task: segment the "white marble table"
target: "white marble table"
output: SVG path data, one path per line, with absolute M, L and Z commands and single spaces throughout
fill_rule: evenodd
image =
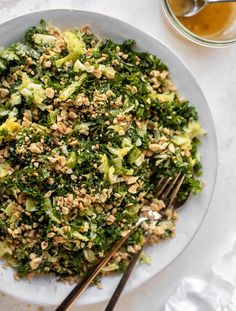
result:
M 0 0 L 0 23 L 15 16 L 35 10 L 50 8 L 73 8 L 84 9 L 99 12 L 113 16 L 128 22 L 160 39 L 175 51 L 183 59 L 197 79 L 207 98 L 212 112 L 217 134 L 219 153 L 219 165 L 217 182 L 214 196 L 207 216 L 201 228 L 188 248 L 165 270 L 146 284 L 121 299 L 116 310 L 131 310 L 141 311 L 146 310 L 155 311 L 164 310 L 164 303 L 175 289 L 183 277 L 196 277 L 207 281 L 211 276 L 211 270 L 212 264 L 225 248 L 231 244 L 236 235 L 236 170 L 235 165 L 236 151 L 236 46 L 225 49 L 211 49 L 195 45 L 176 35 L 166 21 L 161 8 L 160 0 L 53 0 Z M 10 297 L 0 295 L 0 311 L 30 311 L 41 310 L 41 308 L 25 304 Z M 80 311 L 99 311 L 104 309 L 104 304 L 80 307 Z M 196 310 L 202 311 L 196 306 Z

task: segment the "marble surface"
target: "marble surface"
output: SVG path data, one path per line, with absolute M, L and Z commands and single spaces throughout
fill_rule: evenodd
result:
M 173 31 L 166 20 L 161 8 L 160 0 L 49 0 L 0 0 L 0 22 L 4 22 L 12 17 L 32 11 L 48 8 L 76 8 L 99 12 L 113 16 L 130 23 L 154 36 L 165 43 L 177 53 L 187 64 L 199 83 L 208 101 L 212 113 L 216 128 L 218 142 L 219 156 L 218 177 L 215 191 L 209 211 L 203 224 L 192 242 L 184 252 L 166 269 L 150 281 L 129 294 L 121 298 L 116 310 L 131 310 L 141 311 L 147 309 L 154 311 L 165 310 L 164 304 L 180 284 L 184 278 L 199 278 L 206 284 L 212 282 L 212 266 L 223 252 L 230 247 L 235 239 L 236 229 L 235 223 L 236 215 L 236 170 L 234 165 L 236 149 L 236 141 L 235 137 L 236 129 L 236 46 L 223 49 L 214 49 L 198 46 L 182 38 Z M 10 310 L 15 311 L 31 311 L 42 310 L 41 307 L 29 305 L 6 296 L 0 294 L 0 311 Z M 97 311 L 104 310 L 105 303 L 80 308 L 81 311 Z M 200 311 L 200 306 L 196 304 L 193 310 Z M 45 311 L 53 310 L 46 307 Z M 217 295 L 221 295 L 220 289 Z

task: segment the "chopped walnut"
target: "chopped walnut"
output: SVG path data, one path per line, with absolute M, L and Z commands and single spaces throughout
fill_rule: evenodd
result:
M 51 99 L 53 98 L 55 93 L 53 88 L 46 88 L 44 92 L 47 97 Z
M 9 92 L 9 90 L 4 88 L 0 88 L 0 97 L 4 98 L 4 97 L 8 96 Z
M 30 266 L 32 270 L 36 270 L 41 263 L 42 262 L 42 258 L 38 257 L 35 258 L 30 261 Z
M 42 145 L 41 143 L 31 143 L 29 148 L 30 152 L 37 154 L 41 154 L 43 150 Z

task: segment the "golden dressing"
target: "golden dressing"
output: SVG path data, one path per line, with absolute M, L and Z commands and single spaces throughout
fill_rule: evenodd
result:
M 168 0 L 169 3 L 173 11 L 176 15 L 183 15 L 183 13 L 187 12 L 192 8 L 193 2 L 189 0 L 190 1 L 182 0 Z
M 236 16 L 236 3 L 217 3 L 215 4 L 210 4 L 203 8 L 204 9 L 194 16 L 190 17 L 178 17 L 179 21 L 188 29 L 192 32 L 198 35 L 206 37 L 212 37 L 216 36 L 220 34 L 231 24 L 233 20 Z M 168 0 L 171 8 L 176 15 L 183 7 L 184 3 L 189 2 L 184 0 Z

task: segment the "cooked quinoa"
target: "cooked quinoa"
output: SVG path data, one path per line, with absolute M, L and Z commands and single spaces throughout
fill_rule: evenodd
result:
M 197 112 L 186 100 L 180 99 L 170 78 L 167 67 L 155 55 L 134 51 L 135 43 L 132 39 L 119 44 L 108 39 L 102 40 L 91 32 L 89 27 L 64 31 L 41 22 L 39 26 L 30 28 L 25 34 L 24 39 L 0 51 L 0 258 L 4 258 L 10 266 L 15 267 L 19 277 L 52 273 L 61 279 L 79 278 L 108 252 L 111 246 L 133 226 L 141 215 L 160 218 L 156 223 L 143 223 L 104 269 L 103 273 L 123 270 L 133 253 L 138 251 L 143 242 L 145 230 L 152 230 L 151 243 L 175 236 L 176 212 L 171 209 L 167 210 L 164 203 L 156 196 L 156 184 L 161 177 L 174 177 L 180 172 L 186 176 L 176 199 L 183 202 L 191 192 L 195 194 L 201 190 L 200 171 L 199 138 L 203 133 L 199 124 Z

